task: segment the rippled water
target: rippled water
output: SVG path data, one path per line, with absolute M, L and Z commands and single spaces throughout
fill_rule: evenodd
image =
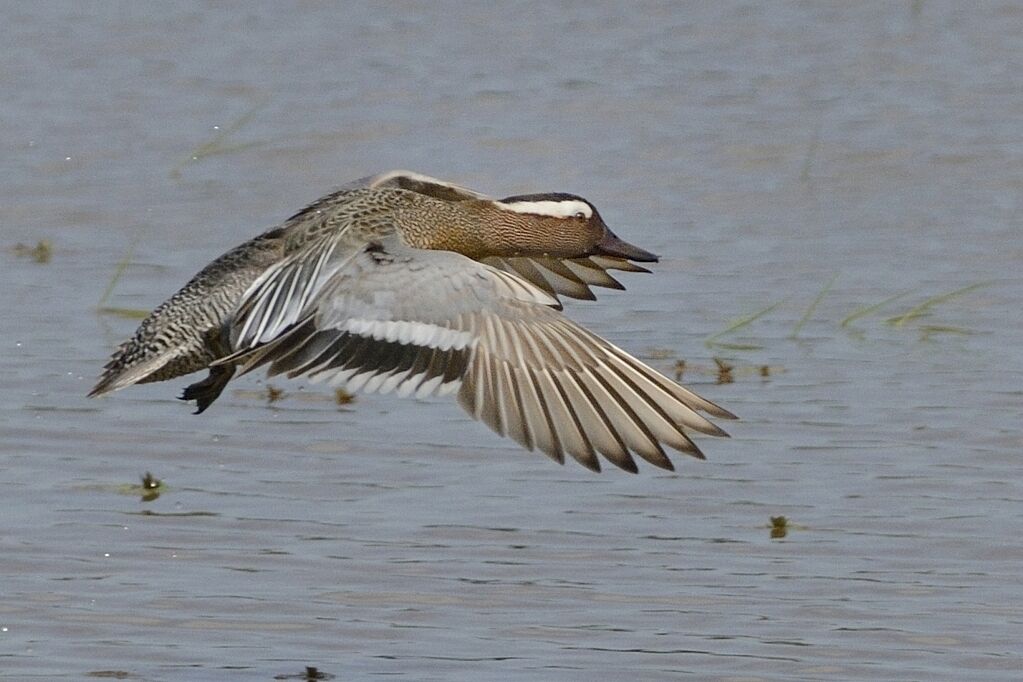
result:
M 469 5 L 8 4 L 0 13 L 3 334 L 0 338 L 0 677 L 7 679 L 298 679 L 307 665 L 346 681 L 387 675 L 412 680 L 536 679 L 897 680 L 1016 679 L 1023 664 L 1021 451 L 1023 248 L 1020 232 L 1023 9 L 1011 2 L 968 5 L 921 0 L 911 3 L 773 4 Z M 275 381 L 285 396 L 271 406 L 260 378 L 240 380 L 201 418 L 173 398 L 188 380 L 133 388 L 101 401 L 83 397 L 110 351 L 137 323 L 96 309 L 122 258 L 130 260 L 105 306 L 149 310 L 214 256 L 347 180 L 392 167 L 411 168 L 492 192 L 571 190 L 591 198 L 620 236 L 664 255 L 653 276 L 624 275 L 629 290 L 568 306 L 568 314 L 669 373 L 685 358 L 685 381 L 742 416 L 728 440 L 701 439 L 710 461 L 677 458 L 677 476 L 646 467 L 636 476 L 557 465 L 494 436 L 450 404 L 363 397 L 341 408 L 319 387 Z M 130 488 L 148 470 L 165 482 L 167 491 L 146 503 Z M 731 383 L 719 383 L 714 357 L 734 366 Z M 787 537 L 771 539 L 771 516 L 788 519 Z M 762 317 L 707 342 L 732 325 L 772 306 Z

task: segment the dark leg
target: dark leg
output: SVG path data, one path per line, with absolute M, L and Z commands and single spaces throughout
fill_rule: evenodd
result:
M 186 401 L 196 400 L 197 409 L 194 414 L 200 414 L 208 408 L 220 395 L 235 372 L 235 366 L 218 366 L 210 369 L 209 375 L 202 381 L 192 384 L 185 388 L 179 399 Z

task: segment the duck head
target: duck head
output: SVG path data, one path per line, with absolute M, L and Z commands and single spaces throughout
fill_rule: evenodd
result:
M 474 198 L 460 196 L 456 199 L 406 191 L 406 206 L 396 209 L 395 220 L 408 244 L 420 248 L 453 251 L 477 260 L 493 257 L 512 257 L 569 259 L 602 256 L 622 261 L 657 262 L 658 256 L 621 240 L 607 227 L 596 208 L 587 200 L 577 195 L 564 193 L 550 193 L 517 195 L 498 200 L 482 197 Z
M 659 258 L 652 253 L 621 240 L 607 227 L 596 208 L 587 200 L 577 195 L 565 193 L 544 193 L 511 196 L 503 199 L 478 202 L 495 215 L 493 232 L 488 236 L 499 252 L 492 255 L 505 256 L 552 256 L 562 258 L 575 258 L 591 256 L 605 256 L 642 262 L 655 262 Z

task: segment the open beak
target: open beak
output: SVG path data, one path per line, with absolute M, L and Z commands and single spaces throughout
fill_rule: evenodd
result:
M 600 255 L 626 259 L 639 262 L 658 262 L 659 256 L 623 241 L 607 228 L 603 237 L 595 246 L 591 255 Z

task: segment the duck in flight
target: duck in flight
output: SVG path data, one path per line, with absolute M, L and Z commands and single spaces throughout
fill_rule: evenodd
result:
M 213 404 L 233 375 L 266 366 L 269 374 L 325 380 L 349 390 L 420 396 L 455 394 L 465 411 L 497 432 L 563 463 L 566 454 L 593 471 L 600 471 L 600 456 L 630 473 L 638 469 L 633 454 L 659 467 L 674 470 L 663 446 L 703 458 L 691 434 L 728 435 L 701 413 L 730 420 L 736 416 L 687 389 L 562 315 L 558 295 L 594 300 L 593 287 L 624 288 L 607 270 L 649 272 L 635 263 L 655 262 L 657 257 L 616 237 L 590 202 L 576 195 L 561 193 L 521 195 L 497 200 L 457 185 L 409 171 L 392 171 L 353 183 L 316 201 L 278 226 L 218 257 L 143 321 L 132 338 L 118 347 L 89 396 L 98 396 L 137 383 L 160 381 L 207 369 L 208 377 L 187 387 L 180 398 L 196 402 L 198 414 Z

